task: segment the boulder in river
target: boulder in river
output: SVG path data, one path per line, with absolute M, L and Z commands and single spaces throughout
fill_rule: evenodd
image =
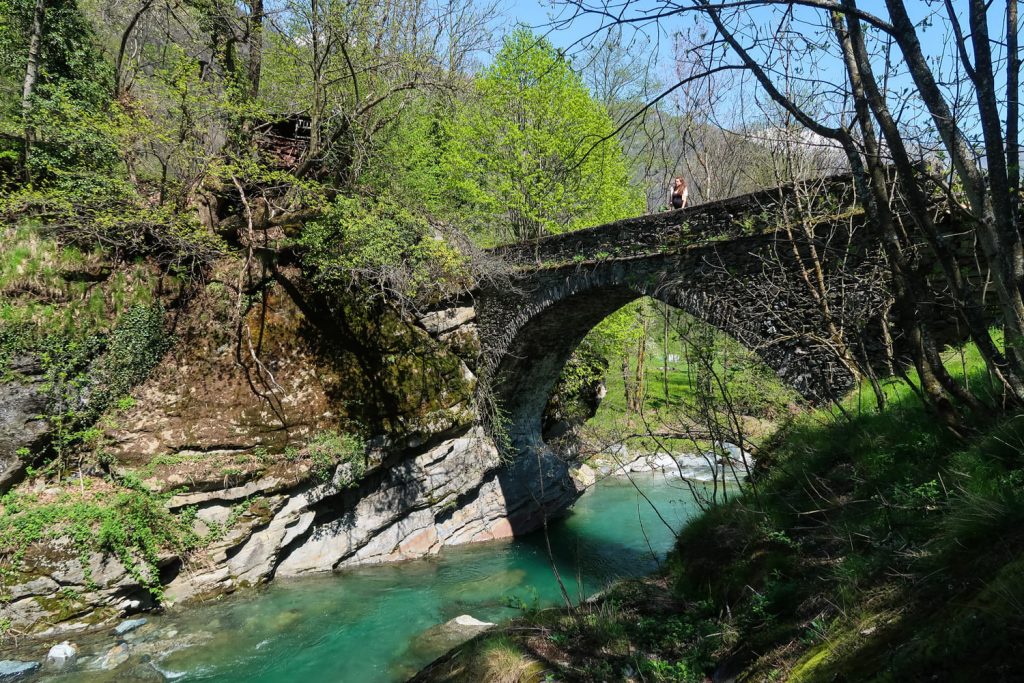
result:
M 78 650 L 78 646 L 70 641 L 64 641 L 51 647 L 47 655 L 46 662 L 48 666 L 59 669 L 64 668 L 74 663 L 77 658 Z
M 447 625 L 454 627 L 470 628 L 474 629 L 481 628 L 485 628 L 496 625 L 494 623 L 481 621 L 469 615 L 461 615 L 447 622 Z
M 573 478 L 581 488 L 588 488 L 594 485 L 597 479 L 596 472 L 588 465 L 584 463 L 577 468 L 571 471 L 571 475 Z
M 446 651 L 453 649 L 494 625 L 493 623 L 481 621 L 469 615 L 465 614 L 430 628 L 415 638 L 410 645 L 410 650 L 424 657 L 433 658 Z
M 148 619 L 142 618 L 138 618 L 122 621 L 114 630 L 114 634 L 119 636 L 130 632 L 146 624 Z
M 37 662 L 31 661 L 4 660 L 0 662 L 0 682 L 13 681 L 28 675 L 38 669 L 41 665 Z
M 90 664 L 89 668 L 94 669 L 107 670 L 111 670 L 116 668 L 128 660 L 130 654 L 129 647 L 124 643 L 120 643 L 109 650 Z

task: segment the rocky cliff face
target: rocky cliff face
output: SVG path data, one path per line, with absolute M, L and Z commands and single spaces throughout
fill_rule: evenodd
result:
M 479 348 L 473 307 L 462 306 L 434 312 L 412 325 L 392 314 L 345 309 L 339 319 L 305 296 L 295 274 L 281 273 L 242 309 L 230 287 L 233 264 L 225 263 L 176 323 L 174 348 L 133 395 L 135 404 L 108 420 L 102 445 L 112 472 L 141 481 L 151 490 L 173 492 L 166 505 L 173 511 L 194 513 L 194 533 L 211 539 L 206 548 L 161 558 L 159 582 L 165 606 L 206 598 L 282 576 L 296 576 L 362 564 L 398 561 L 434 553 L 445 546 L 503 538 L 536 527 L 545 511 L 560 511 L 579 494 L 563 462 L 544 451 L 507 465 L 476 423 L 474 365 Z M 6 583 L 0 614 L 18 632 L 49 632 L 79 629 L 157 604 L 144 581 L 115 558 L 98 553 L 83 558 L 69 542 L 53 541 L 36 546 L 25 556 L 30 569 Z M 359 427 L 373 435 L 364 460 L 341 463 L 326 471 L 302 447 L 324 430 Z M 0 413 L 10 423 L 28 424 L 28 402 L 20 412 Z
M 0 383 L 0 495 L 23 478 L 28 461 L 24 453 L 40 446 L 47 436 L 48 425 L 41 417 L 47 406 L 46 396 L 42 388 L 43 380 L 41 368 L 31 358 L 20 356 L 12 360 L 10 368 L 10 379 Z
M 250 512 L 223 541 L 177 568 L 167 587 L 167 597 L 174 601 L 230 590 L 239 585 L 256 584 L 278 576 L 293 576 L 338 569 L 346 566 L 410 559 L 439 551 L 442 546 L 507 537 L 512 533 L 506 517 L 506 501 L 495 474 L 500 464 L 495 449 L 477 428 L 445 441 L 412 457 L 400 459 L 380 457 L 356 487 L 346 486 L 349 476 L 342 464 L 330 481 L 287 488 L 279 479 L 265 478 L 241 488 L 177 496 L 170 501 L 172 506 L 198 505 L 198 519 L 210 523 L 222 523 L 238 499 L 250 500 L 258 493 L 262 502 L 259 510 Z

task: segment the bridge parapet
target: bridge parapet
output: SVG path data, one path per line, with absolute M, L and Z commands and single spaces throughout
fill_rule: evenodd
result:
M 786 211 L 797 208 L 797 200 L 814 200 L 816 211 L 827 207 L 831 214 L 838 215 L 851 210 L 855 205 L 852 176 L 848 173 L 809 181 L 790 184 L 737 197 L 703 204 L 694 207 L 641 216 L 582 230 L 544 237 L 537 240 L 498 247 L 491 251 L 510 263 L 521 266 L 550 266 L 568 263 L 664 253 L 702 241 L 728 239 L 773 232 L 779 229 Z

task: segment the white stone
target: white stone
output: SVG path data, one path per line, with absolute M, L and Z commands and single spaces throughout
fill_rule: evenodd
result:
M 667 453 L 661 453 L 649 458 L 649 462 L 652 469 L 676 469 L 676 461 L 673 456 Z
M 70 641 L 64 641 L 50 648 L 47 655 L 47 663 L 53 667 L 62 668 L 73 663 L 77 657 L 78 651 L 78 646 Z
M 475 309 L 472 307 L 457 307 L 429 313 L 420 318 L 420 322 L 427 331 L 435 335 L 452 330 L 475 319 Z
M 452 620 L 453 623 L 460 626 L 471 627 L 490 627 L 495 625 L 494 623 L 481 621 L 469 615 L 463 615 L 459 616 Z

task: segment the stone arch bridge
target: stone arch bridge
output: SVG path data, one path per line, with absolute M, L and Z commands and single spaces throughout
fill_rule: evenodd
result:
M 884 354 L 883 330 L 890 297 L 878 232 L 863 221 L 863 211 L 856 204 L 851 177 L 846 174 L 683 209 L 645 216 L 494 250 L 515 266 L 510 283 L 482 288 L 476 295 L 477 322 L 481 341 L 480 368 L 506 418 L 512 449 L 522 457 L 513 458 L 514 480 L 537 480 L 537 468 L 564 468 L 551 457 L 545 463 L 541 424 L 546 403 L 566 361 L 586 334 L 613 311 L 642 296 L 650 296 L 718 327 L 758 354 L 777 375 L 815 403 L 847 392 L 853 385 L 853 375 L 837 351 L 837 337 L 856 355 L 874 362 Z M 573 495 L 569 484 L 531 493 L 539 501 L 564 506 L 564 498 Z M 547 472 L 541 481 L 557 481 L 559 472 Z

